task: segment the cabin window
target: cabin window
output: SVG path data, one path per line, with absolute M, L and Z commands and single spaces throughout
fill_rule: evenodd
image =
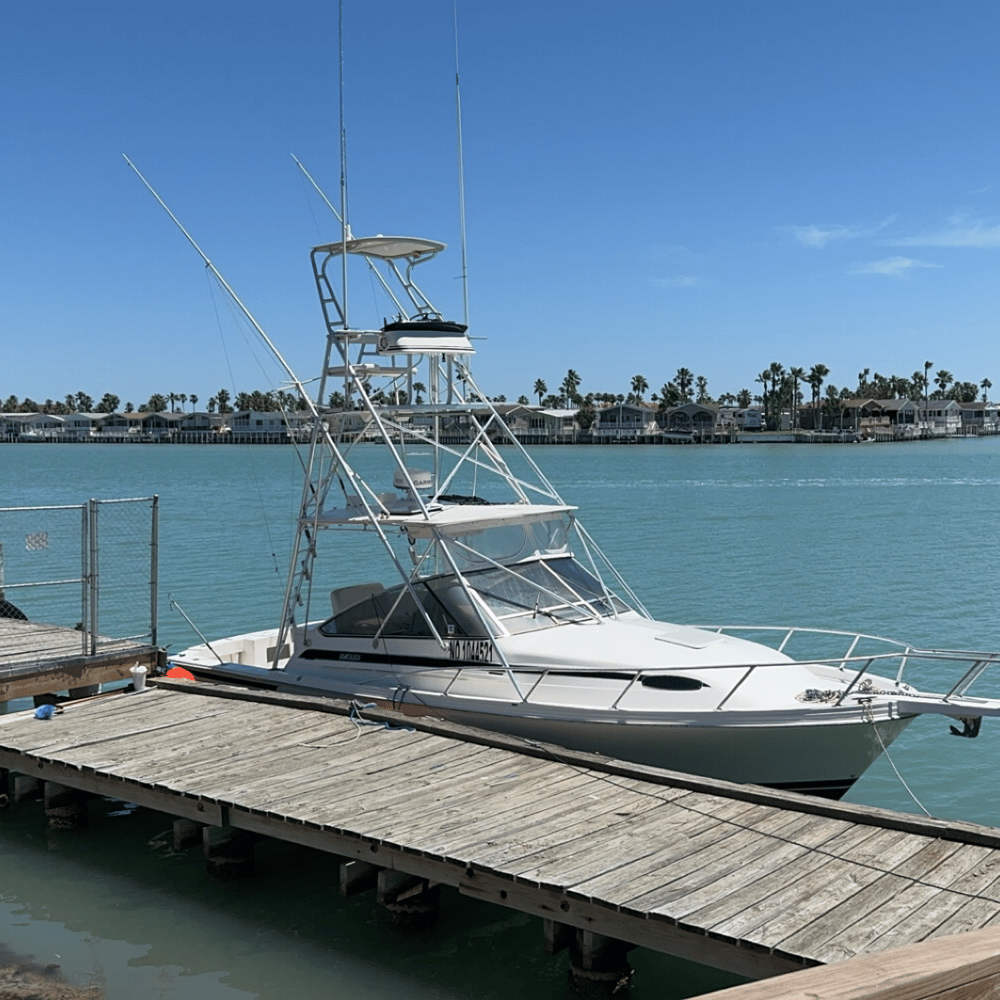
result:
M 484 631 L 461 588 L 452 580 L 437 580 L 428 585 L 421 583 L 414 584 L 413 590 L 419 595 L 427 616 L 422 613 L 409 590 L 400 585 L 368 597 L 335 615 L 318 629 L 324 635 L 382 636 L 389 637 L 433 637 L 427 621 L 429 617 L 438 635 L 445 639 L 451 636 L 484 636 Z

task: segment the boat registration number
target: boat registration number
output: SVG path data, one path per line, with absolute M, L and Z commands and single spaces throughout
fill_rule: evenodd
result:
M 494 662 L 493 649 L 493 643 L 487 639 L 449 639 L 449 653 L 450 659 L 489 663 Z

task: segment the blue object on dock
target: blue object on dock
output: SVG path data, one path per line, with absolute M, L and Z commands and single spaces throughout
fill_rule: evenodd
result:
M 38 707 L 33 715 L 37 719 L 48 720 L 55 714 L 56 710 L 55 705 L 47 704 Z

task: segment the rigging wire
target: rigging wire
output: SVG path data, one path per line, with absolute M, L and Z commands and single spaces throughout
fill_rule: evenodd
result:
M 252 457 L 253 453 L 251 445 L 247 444 L 247 459 L 261 511 L 271 557 L 276 575 L 281 576 L 281 570 L 278 562 L 275 543 L 272 535 L 269 517 L 256 467 Z M 235 381 L 215 293 L 216 282 L 212 281 L 213 276 L 211 270 L 206 266 L 205 272 L 224 356 L 229 374 L 229 379 L 235 396 Z M 288 423 L 286 417 L 286 428 Z
M 884 755 L 901 784 L 917 806 L 923 811 L 926 816 L 933 818 L 932 815 L 919 800 L 903 778 L 893 761 L 883 741 L 873 718 L 872 723 L 873 728 Z
M 469 305 L 465 201 L 464 180 L 464 155 L 463 151 L 458 39 L 458 2 L 454 0 L 454 32 L 456 123 L 458 182 L 459 213 L 462 273 L 461 277 L 463 300 L 463 323 L 469 325 Z

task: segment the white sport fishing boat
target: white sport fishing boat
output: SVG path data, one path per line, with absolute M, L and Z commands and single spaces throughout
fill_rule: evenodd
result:
M 171 663 L 203 676 L 282 690 L 359 699 L 537 740 L 685 772 L 840 797 L 919 713 L 937 713 L 957 719 L 956 735 L 976 736 L 982 717 L 1000 715 L 1000 700 L 971 696 L 970 687 L 999 655 L 923 650 L 873 636 L 790 628 L 691 627 L 652 619 L 475 383 L 469 364 L 474 351 L 465 325 L 447 321 L 413 281 L 413 269 L 445 249 L 442 243 L 408 236 L 345 239 L 312 249 L 313 269 L 326 324 L 326 351 L 317 391 L 308 404 L 315 418 L 283 612 L 277 628 L 206 642 L 171 656 Z M 383 571 L 318 592 L 321 543 L 345 532 L 364 536 L 386 557 Z M 347 255 L 368 262 L 395 318 L 376 329 L 352 329 L 346 316 Z M 921 693 L 904 680 L 903 674 L 940 684 L 946 667 L 950 676 L 943 694 Z M 376 450 L 382 473 L 365 477 L 358 472 Z M 330 393 L 340 393 L 338 409 L 323 406 Z

